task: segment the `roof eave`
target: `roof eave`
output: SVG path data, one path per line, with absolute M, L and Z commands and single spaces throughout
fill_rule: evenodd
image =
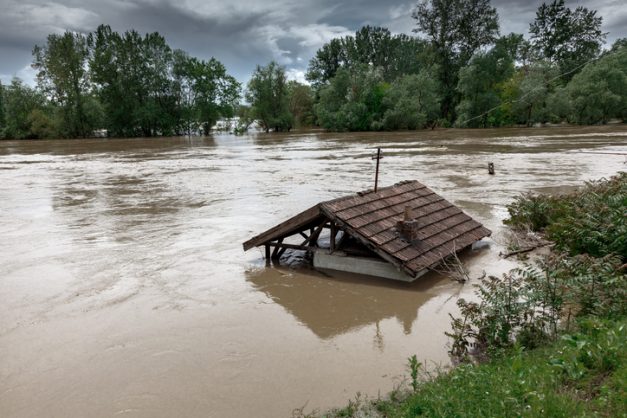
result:
M 275 239 L 277 239 L 308 224 L 321 215 L 320 205 L 318 204 L 306 210 L 281 223 L 250 239 L 243 243 L 243 249 L 246 251 L 252 248 L 263 245 Z

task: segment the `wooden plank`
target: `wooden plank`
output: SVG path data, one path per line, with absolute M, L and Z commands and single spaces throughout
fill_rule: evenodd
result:
M 301 250 L 308 251 L 315 250 L 318 248 L 311 246 L 305 246 L 296 244 L 280 243 L 276 242 L 272 242 L 267 245 L 270 246 L 274 246 L 275 248 L 284 249 L 288 249 Z
M 262 233 L 254 237 L 243 243 L 243 247 L 245 251 L 251 248 L 262 245 L 265 243 L 278 238 L 282 236 L 291 235 L 290 232 L 295 232 L 315 220 L 321 214 L 320 205 L 316 205 Z

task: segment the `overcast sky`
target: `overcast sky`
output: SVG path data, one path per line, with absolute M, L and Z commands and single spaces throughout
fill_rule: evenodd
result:
M 182 49 L 199 58 L 215 57 L 224 63 L 230 73 L 243 82 L 247 81 L 256 64 L 264 64 L 273 59 L 286 66 L 291 78 L 302 79 L 307 63 L 319 47 L 334 37 L 350 34 L 366 24 L 388 27 L 393 33 L 410 33 L 415 24 L 410 15 L 417 1 L 345 0 L 279 0 L 273 1 L 227 0 L 0 0 L 0 79 L 5 83 L 17 75 L 32 84 L 34 73 L 30 68 L 32 47 L 36 44 L 43 44 L 47 35 L 68 30 L 88 33 L 103 23 L 111 25 L 114 30 L 121 31 L 135 29 L 142 33 L 159 31 L 172 47 Z M 627 37 L 627 8 L 623 0 L 593 0 L 589 1 L 566 1 L 570 8 L 580 5 L 596 10 L 603 18 L 603 29 L 608 33 L 608 45 L 620 37 Z M 514 32 L 527 34 L 528 26 L 542 0 L 492 0 L 499 13 L 501 34 Z

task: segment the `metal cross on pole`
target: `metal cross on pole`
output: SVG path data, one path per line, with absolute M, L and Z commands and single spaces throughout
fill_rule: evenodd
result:
M 381 149 L 379 146 L 377 149 L 377 154 L 371 158 L 374 159 L 372 160 L 376 159 L 376 166 L 375 179 L 374 192 L 376 193 L 378 189 L 378 185 L 379 169 L 380 159 L 384 157 L 381 156 Z

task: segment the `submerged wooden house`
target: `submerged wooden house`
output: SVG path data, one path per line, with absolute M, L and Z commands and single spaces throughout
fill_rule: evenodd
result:
M 443 259 L 470 246 L 475 242 L 491 234 L 489 230 L 466 214 L 460 209 L 417 181 L 405 181 L 386 188 L 379 188 L 377 192 L 371 190 L 320 203 L 243 243 L 244 250 L 264 246 L 267 262 L 279 259 L 286 250 L 303 250 L 312 254 L 315 267 L 370 275 L 411 282 L 438 265 Z

